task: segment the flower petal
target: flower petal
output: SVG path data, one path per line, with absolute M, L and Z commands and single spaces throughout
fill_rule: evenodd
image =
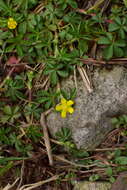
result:
M 68 101 L 67 102 L 67 106 L 70 106 L 74 104 L 74 101 L 70 100 Z
M 66 118 L 66 111 L 63 110 L 61 113 L 61 117 L 64 118 Z
M 8 28 L 11 29 L 15 29 L 17 25 L 17 23 L 13 18 L 9 18 L 8 21 L 7 25 L 8 23 Z
M 61 111 L 62 109 L 61 105 L 59 103 L 58 106 L 57 104 L 55 108 L 56 110 L 57 111 Z
M 66 104 L 67 100 L 64 98 L 61 99 L 61 104 Z
M 72 114 L 74 111 L 75 110 L 71 107 L 68 107 L 67 111 Z

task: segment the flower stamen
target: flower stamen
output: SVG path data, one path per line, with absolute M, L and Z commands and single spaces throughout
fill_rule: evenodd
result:
M 73 110 L 72 105 L 75 103 L 71 100 L 68 100 L 68 101 L 64 98 L 62 98 L 61 101 L 61 103 L 57 105 L 56 105 L 55 109 L 57 110 L 55 111 L 60 111 L 61 112 L 61 116 L 62 118 L 66 118 L 67 113 L 68 111 L 71 115 L 74 111 L 74 108 Z

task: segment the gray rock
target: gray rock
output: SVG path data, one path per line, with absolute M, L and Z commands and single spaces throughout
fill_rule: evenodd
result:
M 74 190 L 110 190 L 111 188 L 111 184 L 106 182 L 79 182 L 75 185 Z
M 63 127 L 67 127 L 71 129 L 72 133 L 72 137 L 74 141 L 78 148 L 93 149 L 99 145 L 103 141 L 105 137 L 114 127 L 111 123 L 111 118 L 118 115 L 127 113 L 127 70 L 122 67 L 115 67 L 110 71 L 103 69 L 97 69 L 95 70 L 92 78 L 94 89 L 91 95 L 84 86 L 82 79 L 78 77 L 78 85 L 77 96 L 75 100 L 75 106 L 74 104 L 75 111 L 72 115 L 68 114 L 67 118 L 61 118 L 60 113 L 55 111 L 50 114 L 47 118 L 47 124 L 50 132 L 53 137 L 55 137 L 55 133 Z M 69 79 L 63 81 L 61 85 L 63 89 L 69 89 L 75 87 L 72 75 Z
M 117 178 L 113 185 L 112 184 L 111 190 L 127 190 L 127 172 L 124 172 L 120 173 L 120 174 Z

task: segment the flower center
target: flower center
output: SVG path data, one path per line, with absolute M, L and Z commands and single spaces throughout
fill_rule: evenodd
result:
M 63 110 L 67 110 L 68 107 L 67 104 L 63 104 L 62 107 Z

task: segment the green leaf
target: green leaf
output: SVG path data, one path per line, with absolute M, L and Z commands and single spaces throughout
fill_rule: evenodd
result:
M 116 164 L 125 165 L 127 165 L 127 157 L 125 156 L 119 156 L 121 157 L 117 157 L 115 160 Z
M 15 106 L 13 109 L 13 114 L 16 114 L 19 110 L 19 106 Z
M 127 18 L 125 16 L 122 20 L 122 25 L 126 25 L 127 23 Z
M 55 134 L 59 141 L 63 142 L 70 141 L 71 141 L 72 133 L 70 129 L 66 127 L 63 127 L 59 130 L 61 131 L 56 132 L 56 134 Z
M 117 17 L 114 18 L 116 19 L 114 19 L 117 24 L 120 25 L 122 24 L 121 19 L 118 15 Z
M 26 32 L 27 27 L 27 23 L 25 21 L 21 23 L 20 22 L 18 29 L 18 30 L 21 34 L 25 34 Z
M 109 167 L 106 169 L 106 173 L 108 176 L 112 176 L 113 172 L 111 167 Z
M 5 10 L 5 14 L 6 13 L 10 12 L 10 7 L 2 0 L 0 0 L 0 10 L 1 8 L 4 12 Z
M 109 40 L 112 41 L 113 40 L 113 36 L 112 33 L 108 33 L 108 31 L 106 34 Z
M 127 0 L 123 0 L 125 6 L 127 9 Z
M 119 25 L 115 23 L 111 23 L 110 25 L 109 23 L 109 30 L 108 28 L 109 32 L 112 32 L 117 30 L 121 27 Z
M 123 115 L 122 117 L 124 118 L 125 123 L 127 123 L 127 115 Z
M 53 24 L 49 24 L 51 25 L 48 25 L 48 29 L 52 31 L 56 31 L 57 30 L 57 26 Z
M 73 88 L 72 90 L 71 88 L 70 97 L 71 100 L 75 98 L 77 94 L 76 88 Z
M 68 100 L 69 99 L 69 95 L 65 90 L 61 89 L 61 93 L 64 98 Z
M 123 152 L 119 149 L 118 149 L 114 151 L 114 157 L 120 157 L 122 153 Z
M 56 84 L 58 80 L 58 77 L 56 71 L 52 72 L 50 75 L 51 82 L 53 85 L 57 85 Z
M 75 150 L 73 154 L 74 154 L 76 158 L 84 158 L 89 156 L 89 153 L 87 151 L 81 150 Z
M 124 47 L 126 46 L 126 44 L 125 40 L 118 40 L 115 42 L 115 46 Z
M 10 106 L 8 105 L 6 106 L 5 106 L 3 110 L 5 114 L 10 115 L 12 114 L 12 111 Z
M 120 39 L 124 39 L 126 36 L 126 35 L 123 29 L 121 28 L 119 31 L 119 36 L 122 38 Z
M 63 30 L 59 32 L 59 36 L 62 40 L 63 39 L 66 37 L 67 33 L 65 30 Z
M 45 105 L 45 109 L 49 109 L 52 104 L 51 100 L 50 102 L 49 100 Z
M 122 57 L 124 54 L 123 50 L 119 47 L 114 45 L 113 52 L 114 50 L 114 55 L 117 57 Z
M 21 46 L 19 45 L 17 45 L 16 48 L 18 54 L 21 58 L 23 55 L 23 50 Z
M 124 26 L 123 28 L 126 33 L 127 31 L 127 26 Z
M 62 71 L 62 70 L 56 72 L 60 75 L 59 76 L 63 77 L 67 77 L 68 76 L 68 72 L 65 70 Z
M 78 47 L 80 51 L 80 56 L 83 56 L 83 54 L 87 53 L 88 49 L 88 45 L 87 41 L 82 39 L 83 40 L 79 40 L 78 45 Z
M 6 175 L 5 174 L 9 169 L 13 167 L 13 162 L 11 161 L 6 164 L 8 165 L 4 165 L 6 166 L 0 168 L 0 176 Z
M 112 58 L 113 56 L 113 45 L 111 45 L 106 48 L 104 50 L 103 54 L 104 58 L 108 60 Z
M 75 0 L 69 0 L 68 3 L 72 8 L 78 8 L 78 6 Z
M 0 120 L 0 122 L 4 124 L 7 123 L 10 118 L 10 116 L 8 115 L 3 115 Z
M 106 37 L 100 37 L 98 41 L 98 44 L 103 44 L 107 45 L 111 44 L 111 41 Z
M 40 97 L 42 98 L 38 98 L 37 101 L 37 102 L 42 103 L 47 102 L 49 99 L 49 97 Z
M 98 175 L 98 174 L 94 174 L 89 177 L 89 181 L 93 181 L 91 182 L 96 181 L 101 177 Z
M 113 118 L 111 121 L 113 125 L 114 123 L 114 125 L 118 124 L 119 120 L 117 118 Z
M 4 31 L 0 31 L 0 39 L 8 39 L 9 37 L 13 37 L 12 36 L 11 32 L 7 31 L 3 32 Z
M 15 44 L 11 44 L 13 45 L 9 45 L 5 50 L 6 53 L 11 52 L 12 52 L 15 47 Z
M 3 164 L 8 161 L 12 161 L 25 160 L 29 158 L 23 157 L 3 157 L 1 158 L 0 159 L 0 164 Z
M 112 176 L 109 178 L 109 181 L 112 183 L 114 183 L 116 179 Z

